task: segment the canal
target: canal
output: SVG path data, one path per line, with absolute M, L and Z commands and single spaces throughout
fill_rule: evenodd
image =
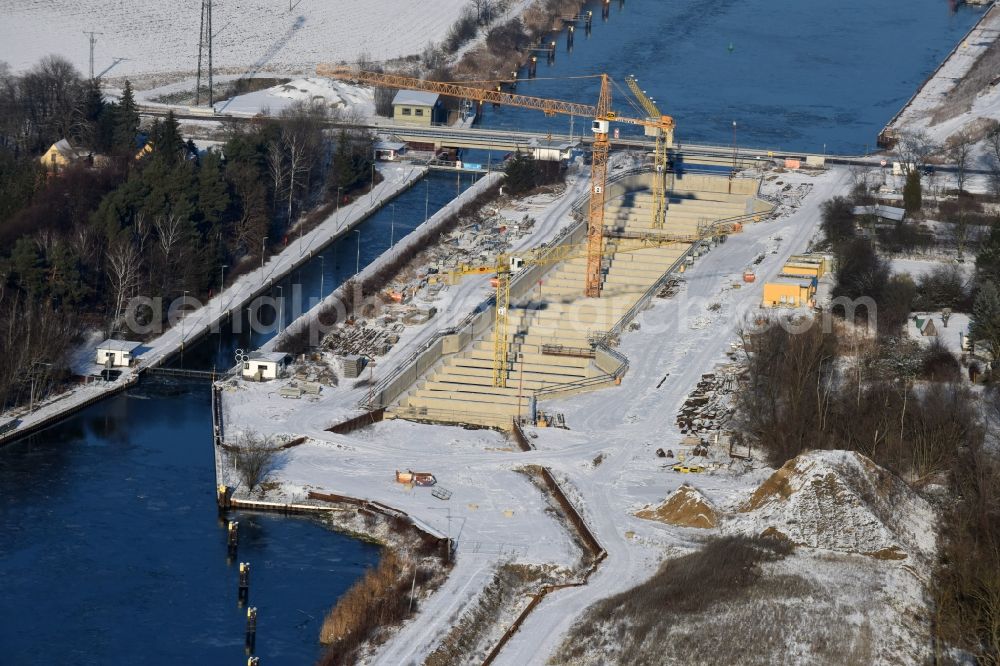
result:
M 544 53 L 538 53 L 537 79 L 519 82 L 517 92 L 596 105 L 598 86 L 597 80 L 572 78 L 607 72 L 619 86 L 613 93 L 616 111 L 636 116 L 645 115 L 624 103 L 625 77 L 631 73 L 665 113 L 675 116 L 678 142 L 732 145 L 734 120 L 736 144 L 755 147 L 820 152 L 858 153 L 873 149 L 877 134 L 983 13 L 983 9 L 961 5 L 955 11 L 947 0 L 843 0 L 826 5 L 798 0 L 687 0 L 676 2 L 653 0 L 611 0 L 609 18 L 601 21 L 601 1 L 588 2 L 584 9 L 595 12 L 590 38 L 579 22 L 572 51 L 568 50 L 566 32 L 548 38 L 557 43 L 555 61 L 550 66 Z M 570 117 L 547 118 L 537 111 L 488 107 L 483 127 L 569 133 Z M 589 132 L 589 118 L 575 118 L 574 133 Z M 623 134 L 637 133 L 636 127 L 619 126 Z
M 227 561 L 225 528 L 215 507 L 209 388 L 206 384 L 147 378 L 135 388 L 93 406 L 44 431 L 0 451 L 0 664 L 243 663 L 245 611 L 237 607 L 237 562 L 252 563 L 250 603 L 259 609 L 256 653 L 264 664 L 309 664 L 319 656 L 318 635 L 323 616 L 341 594 L 378 559 L 378 548 L 328 530 L 315 518 L 239 513 L 227 516 L 240 522 L 240 544 L 236 561 Z M 281 284 L 286 297 L 301 293 L 302 304 L 287 303 L 286 322 L 310 299 L 329 292 L 389 247 L 390 236 L 398 240 L 474 182 L 470 176 L 432 174 L 358 227 L 359 232 L 332 245 Z M 231 367 L 235 347 L 255 348 L 274 333 L 235 334 L 229 328 L 192 346 L 183 360 L 189 368 Z

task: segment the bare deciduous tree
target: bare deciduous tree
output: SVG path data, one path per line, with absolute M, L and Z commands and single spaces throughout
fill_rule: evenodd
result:
M 247 430 L 238 434 L 236 443 L 230 450 L 235 469 L 240 481 L 247 487 L 248 492 L 252 492 L 256 487 L 264 481 L 272 469 L 281 447 L 276 446 L 271 436 L 264 435 L 252 430 Z
M 924 132 L 903 133 L 896 145 L 895 151 L 904 175 L 909 174 L 911 170 L 923 171 L 928 162 L 929 157 L 939 150 L 937 146 Z
M 963 191 L 970 159 L 975 142 L 973 138 L 963 131 L 948 139 L 947 152 L 948 159 L 952 162 L 955 167 L 956 171 L 957 188 L 959 193 Z
M 121 315 L 126 298 L 138 282 L 140 257 L 131 242 L 127 240 L 121 240 L 113 245 L 108 251 L 107 271 L 114 297 L 114 314 L 111 323 L 113 331 Z

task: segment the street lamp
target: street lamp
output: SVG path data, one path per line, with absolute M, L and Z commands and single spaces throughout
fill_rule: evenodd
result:
M 224 289 L 224 271 L 229 266 L 225 265 L 221 265 L 220 270 L 220 297 Z
M 374 199 L 375 175 L 375 157 L 373 153 L 373 161 L 371 169 L 372 169 L 371 183 L 370 194 L 370 203 L 373 203 Z
M 278 327 L 277 332 L 280 333 L 282 329 L 283 321 L 283 287 L 278 284 L 277 288 L 279 292 L 278 303 L 279 307 L 278 312 Z
M 737 124 L 734 119 L 732 122 L 733 146 L 733 165 L 732 169 L 734 176 L 737 170 L 737 154 L 736 131 Z
M 360 230 L 355 229 L 354 231 L 357 235 L 357 246 L 356 263 L 356 267 L 355 278 L 360 271 L 360 246 L 361 234 Z
M 340 219 L 339 214 L 341 203 L 341 195 L 342 187 L 338 186 L 337 191 L 337 196 L 336 219 L 337 223 L 336 225 L 338 232 L 340 228 Z
M 320 254 L 319 257 L 321 264 L 320 299 L 324 298 L 324 288 L 325 266 L 325 258 L 323 254 Z
M 446 561 L 450 563 L 451 545 L 450 531 L 451 523 L 451 512 L 450 507 L 433 507 L 429 506 L 428 509 L 441 511 L 442 510 L 447 511 L 447 519 L 448 523 L 447 534 L 447 546 Z
M 395 203 L 390 204 L 391 210 L 391 223 L 390 246 L 390 250 L 394 244 L 394 223 Z
M 266 244 L 268 239 L 267 236 L 264 236 L 262 242 L 261 266 L 262 271 L 264 267 L 264 262 L 266 251 Z
M 183 293 L 182 305 L 181 318 L 181 348 L 183 351 L 185 336 L 184 323 L 184 319 L 186 314 L 185 310 L 187 303 L 187 298 L 188 290 L 184 290 Z

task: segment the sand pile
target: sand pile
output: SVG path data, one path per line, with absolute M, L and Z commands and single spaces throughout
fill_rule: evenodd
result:
M 714 528 L 718 522 L 718 513 L 710 501 L 696 489 L 687 484 L 683 484 L 675 491 L 669 495 L 663 503 L 658 506 L 650 506 L 638 511 L 635 515 L 641 518 L 657 521 L 672 525 L 701 528 Z
M 900 479 L 860 454 L 844 451 L 816 451 L 803 454 L 791 460 L 760 485 L 735 514 L 727 519 L 726 531 L 753 534 L 766 533 L 786 538 L 799 545 L 838 551 L 865 554 L 884 559 L 903 559 L 909 556 L 932 556 L 934 549 L 934 516 L 931 507 Z

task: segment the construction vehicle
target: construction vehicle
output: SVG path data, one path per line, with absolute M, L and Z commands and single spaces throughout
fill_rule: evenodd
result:
M 455 284 L 464 276 L 494 273 L 493 285 L 496 289 L 493 367 L 493 386 L 506 388 L 506 370 L 508 363 L 509 342 L 508 335 L 508 317 L 510 301 L 510 284 L 514 276 L 527 267 L 539 265 L 549 265 L 585 255 L 590 259 L 590 242 L 578 244 L 567 244 L 499 254 L 493 260 L 478 264 L 462 264 L 451 270 L 428 276 L 428 283 L 442 283 Z M 695 244 L 707 238 L 720 237 L 737 232 L 743 228 L 737 223 L 719 223 L 704 226 L 695 235 L 669 235 L 653 233 L 625 234 L 610 237 L 611 244 L 602 246 L 598 264 L 599 271 L 604 259 L 612 255 L 677 244 Z
M 666 214 L 667 203 L 666 192 L 666 183 L 668 159 L 667 149 L 672 142 L 672 136 L 668 137 L 667 133 L 659 126 L 646 127 L 646 135 L 652 134 L 655 138 L 654 151 L 654 170 L 652 186 L 654 205 L 652 213 L 652 228 L 657 229 L 663 228 Z M 647 113 L 651 121 L 665 117 L 654 102 L 640 87 L 635 76 L 629 75 L 626 79 L 627 84 L 634 95 Z
M 430 81 L 387 73 L 362 71 L 354 67 L 319 64 L 316 75 L 379 87 L 433 92 L 441 95 L 490 103 L 538 110 L 549 116 L 561 114 L 591 118 L 594 137 L 592 148 L 591 187 L 588 211 L 587 246 L 587 262 L 584 294 L 588 297 L 599 297 L 601 289 L 601 266 L 604 238 L 604 209 L 607 179 L 607 166 L 610 147 L 609 128 L 611 122 L 654 128 L 664 133 L 664 150 L 672 146 L 675 123 L 671 116 L 638 119 L 621 116 L 611 109 L 612 100 L 610 78 L 607 74 L 600 74 L 600 89 L 597 106 L 503 92 L 501 84 L 488 89 L 464 83 Z

